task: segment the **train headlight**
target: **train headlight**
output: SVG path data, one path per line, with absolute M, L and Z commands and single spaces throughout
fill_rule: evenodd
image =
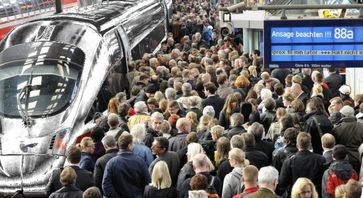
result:
M 69 141 L 70 135 L 70 129 L 68 128 L 64 129 L 62 129 L 56 132 L 51 138 L 49 143 L 48 154 L 55 155 L 65 155 L 66 147 Z

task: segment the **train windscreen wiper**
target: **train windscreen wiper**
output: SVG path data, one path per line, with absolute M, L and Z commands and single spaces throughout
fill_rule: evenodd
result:
M 20 111 L 19 112 L 23 120 L 23 123 L 25 127 L 30 127 L 32 126 L 32 122 L 31 117 L 30 117 L 28 112 L 29 102 L 30 93 L 32 90 L 32 83 L 33 77 L 32 73 L 31 73 L 27 82 L 25 86 L 22 88 L 17 97 L 17 104 L 19 108 Z M 25 108 L 24 109 L 21 103 L 24 99 L 25 100 L 24 103 Z

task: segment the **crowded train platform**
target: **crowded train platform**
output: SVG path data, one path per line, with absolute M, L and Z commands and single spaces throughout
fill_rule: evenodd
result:
M 77 138 L 77 144 L 62 147 L 62 142 L 70 131 L 66 131 L 61 138 L 54 136 L 53 143 L 65 152 L 65 165 L 52 170 L 46 187 L 46 196 L 53 198 L 69 197 L 74 198 L 226 198 L 334 198 L 358 198 L 362 196 L 363 118 L 363 91 L 353 94 L 351 85 L 346 83 L 345 68 L 266 68 L 260 50 L 243 51 L 243 39 L 233 34 L 221 35 L 218 8 L 233 3 L 225 0 L 218 2 L 203 0 L 174 0 L 172 6 L 172 13 L 166 38 L 155 53 L 131 52 L 139 58 L 129 59 L 125 76 L 114 75 L 107 79 L 93 104 L 86 120 L 90 127 L 88 133 Z M 29 76 L 30 85 L 22 89 L 16 98 L 25 125 L 30 128 L 34 125 L 28 107 L 23 108 L 20 103 L 28 98 L 32 89 L 38 89 L 30 83 L 36 80 L 37 70 Z M 23 142 L 21 148 L 24 153 L 38 145 Z M 79 60 L 86 54 L 79 52 L 73 59 L 81 64 L 89 60 Z M 0 167 L 1 171 L 10 178 L 11 173 Z M 72 94 L 61 100 L 74 100 Z M 111 82 L 119 82 L 119 87 L 113 87 Z M 68 79 L 76 78 L 76 74 L 69 74 Z M 48 35 L 38 35 L 39 41 Z M 73 82 L 72 87 L 82 86 Z M 2 81 L 7 77 L 0 75 Z M 120 86 L 124 91 L 117 91 Z M 0 145 L 8 145 L 2 141 Z M 74 52 L 80 49 L 72 48 Z M 3 43 L 0 48 L 5 49 Z

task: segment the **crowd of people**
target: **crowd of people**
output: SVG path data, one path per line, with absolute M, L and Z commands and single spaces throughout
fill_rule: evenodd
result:
M 243 52 L 240 40 L 232 36 L 220 37 L 218 29 L 218 18 L 216 9 L 207 1 L 175 1 L 173 23 L 167 39 L 157 54 L 145 54 L 141 59 L 130 62 L 127 77 L 131 90 L 118 93 L 109 101 L 107 113 L 96 113 L 94 117 L 95 126 L 90 137 L 83 138 L 79 145 L 71 148 L 67 154 L 67 167 L 53 171 L 47 190 L 49 197 L 100 197 L 151 198 L 155 197 L 176 198 L 198 197 L 241 198 L 265 198 L 284 197 L 301 198 L 334 197 L 357 198 L 361 196 L 362 187 L 359 181 L 362 176 L 360 146 L 363 141 L 363 94 L 358 94 L 352 98 L 350 86 L 345 84 L 344 76 L 336 69 L 312 70 L 306 67 L 300 70 L 264 68 L 258 49 L 251 53 Z

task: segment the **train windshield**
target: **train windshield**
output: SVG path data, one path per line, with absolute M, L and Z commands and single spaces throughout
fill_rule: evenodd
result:
M 23 50 L 15 49 L 6 50 L 0 54 L 0 60 L 6 60 L 0 64 L 0 102 L 0 114 L 6 117 L 33 117 L 45 117 L 54 115 L 64 110 L 70 105 L 76 94 L 78 89 L 84 58 L 84 54 L 78 48 L 74 48 L 61 44 L 55 44 L 49 43 L 44 45 L 45 47 L 40 49 L 29 46 L 19 46 L 15 47 Z M 37 54 L 37 51 L 30 51 L 37 49 L 44 54 Z M 26 57 L 20 57 L 26 54 Z

